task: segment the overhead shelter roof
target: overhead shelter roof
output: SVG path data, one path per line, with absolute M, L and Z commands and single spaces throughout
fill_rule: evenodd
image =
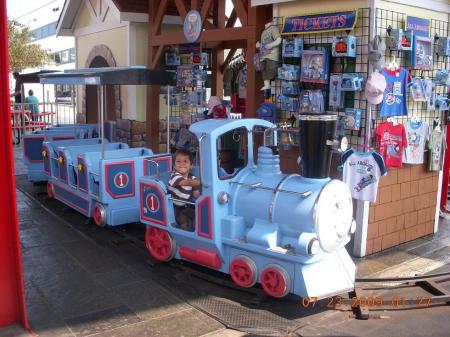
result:
M 55 70 L 39 70 L 41 71 L 27 73 L 19 74 L 19 81 L 21 81 L 23 83 L 40 83 L 40 75 L 58 72 Z
M 65 70 L 64 72 L 44 74 L 40 75 L 40 83 L 45 84 L 62 84 L 85 85 L 176 85 L 176 74 L 172 72 L 157 70 L 153 70 L 143 67 L 110 67 L 108 68 L 87 68 L 71 70 Z

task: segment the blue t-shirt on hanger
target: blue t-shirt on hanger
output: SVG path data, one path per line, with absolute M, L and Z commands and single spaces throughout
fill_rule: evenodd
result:
M 383 95 L 383 99 L 380 113 L 381 117 L 401 116 L 405 116 L 408 114 L 407 109 L 407 102 L 406 89 L 410 81 L 410 75 L 408 69 L 400 68 L 396 71 L 391 71 L 384 67 L 380 72 L 386 79 L 387 85 Z

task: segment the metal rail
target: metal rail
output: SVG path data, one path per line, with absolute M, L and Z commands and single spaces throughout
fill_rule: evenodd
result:
M 230 183 L 239 185 L 250 188 L 251 189 L 257 189 L 255 188 L 267 190 L 275 192 L 280 192 L 289 194 L 298 195 L 305 198 L 312 194 L 311 190 L 303 192 L 299 192 L 281 189 L 265 186 L 260 182 L 252 184 L 243 183 L 235 181 L 230 181 Z

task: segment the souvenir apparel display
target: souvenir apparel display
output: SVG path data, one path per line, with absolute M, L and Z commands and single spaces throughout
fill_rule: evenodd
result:
M 388 70 L 387 68 L 383 68 L 380 73 L 385 77 L 387 85 L 385 90 L 383 96 L 382 104 L 380 113 L 380 117 L 400 116 L 405 116 L 408 114 L 407 107 L 407 103 L 406 88 L 410 81 L 410 75 L 409 71 L 403 68 L 400 68 L 395 71 Z M 366 95 L 367 98 L 367 92 Z
M 274 21 L 265 24 L 265 29 L 261 35 L 261 42 L 257 44 L 257 48 L 260 48 L 260 55 L 261 69 L 262 77 L 264 81 L 264 85 L 263 90 L 270 89 L 270 81 L 276 78 L 279 59 L 279 50 L 278 46 L 282 43 L 281 35 L 278 28 Z
M 402 167 L 403 149 L 408 146 L 408 144 L 405 130 L 402 124 L 394 125 L 388 122 L 384 122 L 377 127 L 375 131 L 375 136 L 378 143 L 378 149 L 379 153 L 383 156 L 386 166 L 395 167 Z
M 351 190 L 351 194 L 354 199 L 375 202 L 377 194 L 379 180 L 381 176 L 385 176 L 387 173 L 383 158 L 377 151 L 362 152 L 358 152 L 353 149 L 349 149 L 342 155 L 341 162 L 343 169 L 343 180 Z
M 428 140 L 429 134 L 429 129 L 428 125 L 424 122 L 420 120 L 414 118 L 407 122 L 404 126 L 406 133 L 408 142 L 408 146 L 404 150 L 403 163 L 412 164 L 422 164 L 424 160 L 424 153 L 426 141 Z
M 411 53 L 410 64 L 413 69 L 424 70 L 433 70 L 433 44 L 430 38 L 414 35 L 413 40 L 413 49 Z
M 412 45 L 413 37 L 414 35 L 412 30 L 407 30 L 405 31 L 401 29 L 392 29 L 391 28 L 389 37 L 387 37 L 388 45 L 389 50 L 410 51 L 412 50 Z
M 335 57 L 356 57 L 356 50 L 357 40 L 355 36 L 348 35 L 348 36 L 333 37 L 332 48 L 332 56 Z
M 300 105 L 299 109 L 300 113 L 321 113 L 325 111 L 323 94 L 322 90 L 318 89 L 319 90 L 302 90 L 300 94 Z
M 434 111 L 436 107 L 436 86 L 434 82 L 430 79 L 426 79 L 422 82 L 424 83 L 425 94 L 427 105 L 427 111 Z
M 345 129 L 351 130 L 355 130 L 356 131 L 360 129 L 361 125 L 361 109 L 357 108 L 346 108 L 345 111 Z
M 379 104 L 383 101 L 384 95 L 387 85 L 386 79 L 379 71 L 374 71 L 369 77 L 366 83 L 365 88 L 365 97 L 369 103 L 374 104 L 374 105 Z
M 227 113 L 226 108 L 223 104 L 220 98 L 216 96 L 212 96 L 209 98 L 208 105 L 207 119 L 208 118 L 226 119 L 227 117 Z
M 299 79 L 300 73 L 300 67 L 295 65 L 283 64 L 282 67 L 278 67 L 278 79 L 282 80 L 291 81 L 295 81 Z
M 328 83 L 329 61 L 328 52 L 325 50 L 307 50 L 302 53 L 301 65 L 300 80 L 301 82 L 324 83 Z
M 448 70 L 444 69 L 439 69 L 436 71 L 436 75 L 435 80 L 438 85 L 450 86 L 450 75 Z
M 356 73 L 343 73 L 342 75 L 341 88 L 342 91 L 361 91 L 363 86 L 364 80 L 362 76 L 362 74 Z
M 416 77 L 411 79 L 410 92 L 413 99 L 415 101 L 425 102 L 426 98 L 424 84 L 421 78 Z
M 283 39 L 282 46 L 282 57 L 288 57 L 297 58 L 301 57 L 301 56 L 303 49 L 303 39 L 299 37 L 296 37 L 292 39 Z
M 258 118 L 262 119 L 267 120 L 273 123 L 276 123 L 277 119 L 277 108 L 275 104 L 273 103 L 263 103 L 257 108 L 257 112 Z
M 342 78 L 342 74 L 331 74 L 330 76 L 329 93 L 329 105 L 330 107 L 339 108 L 343 108 L 344 106 L 344 93 L 341 89 Z
M 450 56 L 450 38 L 448 37 L 439 37 L 438 42 L 438 50 L 437 52 L 438 56 Z
M 432 132 L 428 143 L 429 155 L 429 160 L 428 167 L 429 171 L 437 171 L 442 170 L 444 155 L 446 148 L 446 144 L 445 135 L 438 125 Z
M 376 35 L 370 42 L 368 46 L 369 49 L 368 58 L 374 70 L 380 70 L 384 67 L 385 63 L 385 55 L 386 45 L 384 39 L 380 35 Z

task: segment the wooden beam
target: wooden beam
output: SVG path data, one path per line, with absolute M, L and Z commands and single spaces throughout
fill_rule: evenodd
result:
M 203 28 L 208 29 L 216 29 L 217 27 L 208 20 L 205 20 L 203 24 Z
M 187 11 L 183 0 L 174 0 L 179 14 L 180 16 L 181 22 L 184 22 L 184 18 L 186 17 Z
M 191 10 L 198 10 L 199 8 L 199 0 L 191 0 Z
M 205 0 L 202 6 L 200 13 L 202 20 L 202 28 L 205 21 L 208 22 L 210 21 L 206 20 L 212 3 L 212 0 Z
M 220 66 L 220 70 L 223 74 L 227 66 L 229 65 L 237 50 L 238 49 L 235 48 L 231 49 L 226 58 L 223 64 L 223 65 Z
M 155 35 L 159 35 L 161 31 L 161 25 L 168 6 L 169 1 L 167 0 L 161 0 L 153 21 L 153 25 L 152 29 Z
M 243 2 L 245 2 L 245 0 L 232 0 L 232 2 L 237 13 L 239 19 L 242 25 L 243 26 L 247 26 L 248 16 L 247 8 L 247 4 Z
M 159 45 L 156 51 L 153 56 L 153 59 L 151 65 L 151 69 L 154 70 L 159 66 L 160 61 L 163 49 L 164 49 L 164 45 Z
M 235 24 L 237 20 L 237 14 L 235 9 L 233 8 L 232 12 L 231 13 L 229 18 L 228 19 L 226 24 L 226 28 L 229 28 L 234 27 Z
M 234 28 L 227 28 L 207 30 L 203 31 L 199 37 L 198 42 L 214 42 L 220 39 L 223 41 L 246 40 L 249 35 L 251 28 L 249 27 L 236 27 Z M 152 46 L 179 44 L 186 43 L 186 39 L 183 32 L 176 32 L 168 34 L 153 36 L 150 42 Z
M 215 3 L 213 11 L 213 22 L 219 29 L 225 27 L 225 17 L 226 19 L 225 12 L 225 0 L 216 0 Z

